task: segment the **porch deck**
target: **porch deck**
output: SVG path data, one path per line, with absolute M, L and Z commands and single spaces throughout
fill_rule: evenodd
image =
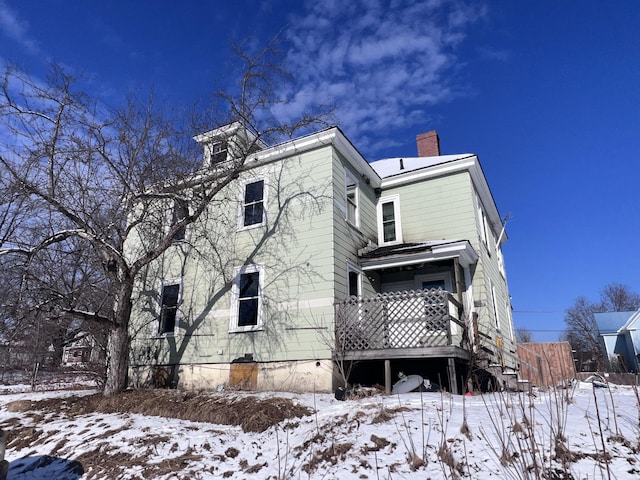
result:
M 469 360 L 469 352 L 461 346 L 465 329 L 462 306 L 451 293 L 441 289 L 422 290 L 384 293 L 371 297 L 351 297 L 336 304 L 336 342 L 335 357 L 341 360 L 390 359 L 436 357 L 458 358 L 465 360 Z

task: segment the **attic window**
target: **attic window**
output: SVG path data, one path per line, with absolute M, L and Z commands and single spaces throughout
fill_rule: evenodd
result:
M 218 142 L 211 145 L 210 156 L 210 163 L 211 165 L 223 162 L 227 160 L 227 140 Z

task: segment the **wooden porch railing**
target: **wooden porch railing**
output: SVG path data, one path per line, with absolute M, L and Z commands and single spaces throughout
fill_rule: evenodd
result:
M 356 351 L 392 349 L 421 348 L 435 346 L 450 346 L 455 335 L 462 335 L 464 324 L 462 320 L 463 307 L 450 293 L 441 289 L 394 292 L 379 294 L 373 297 L 351 297 L 336 304 L 336 354 Z

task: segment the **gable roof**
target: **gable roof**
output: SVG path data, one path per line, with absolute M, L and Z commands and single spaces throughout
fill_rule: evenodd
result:
M 608 312 L 594 313 L 594 317 L 600 334 L 611 334 L 618 333 L 628 328 L 640 315 L 640 311 L 628 311 L 624 312 Z
M 445 175 L 468 171 L 488 218 L 495 232 L 502 232 L 503 222 L 481 166 L 476 154 L 468 154 L 444 155 L 428 157 L 389 158 L 371 162 L 371 166 L 381 178 L 381 185 L 383 189 L 412 183 Z M 507 239 L 506 230 L 500 242 L 504 243 Z

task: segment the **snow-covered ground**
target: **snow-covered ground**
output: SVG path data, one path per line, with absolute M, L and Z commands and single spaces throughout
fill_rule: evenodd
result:
M 394 396 L 374 396 L 341 402 L 327 394 L 257 394 L 225 392 L 210 395 L 227 397 L 285 397 L 308 407 L 315 413 L 301 418 L 292 418 L 260 433 L 247 433 L 240 427 L 126 413 L 106 414 L 97 412 L 76 416 L 37 410 L 22 411 L 29 401 L 56 398 L 61 402 L 73 395 L 92 393 L 70 391 L 9 393 L 0 396 L 0 427 L 10 435 L 5 457 L 10 463 L 9 479 L 146 479 L 150 478 L 167 479 L 419 479 L 484 478 L 619 479 L 640 478 L 640 413 L 637 392 L 630 387 L 593 388 L 590 384 L 579 384 L 575 389 L 528 393 L 501 393 L 462 397 L 438 393 L 412 393 Z M 41 468 L 33 470 L 34 462 L 40 462 Z

